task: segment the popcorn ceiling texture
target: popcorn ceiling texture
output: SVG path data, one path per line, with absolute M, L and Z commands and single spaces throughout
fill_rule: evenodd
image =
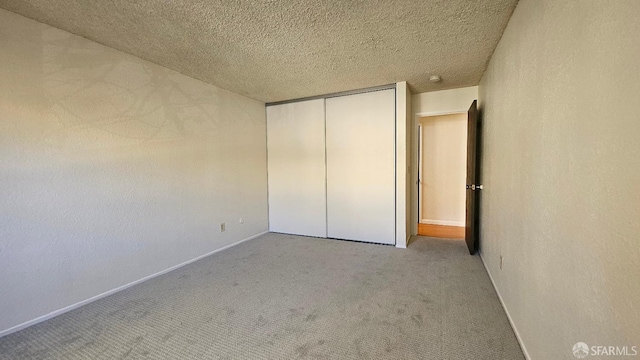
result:
M 398 82 L 407 80 L 414 93 L 477 85 L 518 0 L 398 0 L 358 1 L 312 0 L 232 2 L 221 0 L 125 1 L 55 0 L 0 0 L 0 7 L 115 48 L 234 92 L 265 102 L 284 100 Z M 429 83 L 428 76 L 440 74 L 444 82 L 437 84 Z

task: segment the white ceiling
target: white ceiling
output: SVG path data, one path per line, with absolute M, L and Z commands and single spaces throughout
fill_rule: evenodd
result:
M 298 98 L 380 85 L 407 80 L 415 92 L 421 92 L 477 85 L 516 5 L 518 0 L 261 0 L 248 1 L 214 0 L 124 0 L 106 1 L 84 0 L 0 0 L 0 7 L 112 47 L 175 70 L 187 75 L 252 98 L 267 102 Z M 440 75 L 444 81 L 433 85 L 427 79 L 434 74 Z

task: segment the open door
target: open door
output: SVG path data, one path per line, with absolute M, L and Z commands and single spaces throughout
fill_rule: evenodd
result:
M 478 249 L 478 228 L 477 197 L 478 191 L 482 189 L 481 185 L 476 184 L 477 180 L 477 139 L 478 119 L 477 100 L 474 101 L 468 111 L 467 142 L 467 160 L 466 183 L 466 206 L 465 229 L 465 240 L 471 255 L 475 254 Z

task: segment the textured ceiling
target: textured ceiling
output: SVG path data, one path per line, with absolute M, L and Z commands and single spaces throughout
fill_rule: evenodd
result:
M 290 0 L 286 1 L 270 0 L 237 1 L 225 0 L 123 0 L 107 1 L 85 0 L 0 0 L 0 7 L 173 69 L 190 76 L 252 98 L 267 102 L 291 99 L 386 84 L 406 80 L 415 92 L 421 92 L 477 85 L 518 0 Z M 444 80 L 438 84 L 429 83 L 428 76 L 439 74 Z

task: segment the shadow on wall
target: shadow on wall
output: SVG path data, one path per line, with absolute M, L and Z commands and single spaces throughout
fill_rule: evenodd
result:
M 46 117 L 47 131 L 43 134 L 45 143 L 55 148 L 80 150 L 141 144 L 151 140 L 174 141 L 187 137 L 191 140 L 204 139 L 213 132 L 219 131 L 221 119 L 226 119 L 228 110 L 233 109 L 235 118 L 239 107 L 235 104 L 221 101 L 217 93 L 222 90 L 189 78 L 170 70 L 153 65 L 132 57 L 125 56 L 103 46 L 53 28 L 41 30 L 42 54 L 41 71 L 33 72 L 26 86 L 41 87 L 41 113 Z M 15 102 L 19 108 L 21 100 Z M 47 111 L 42 111 L 43 104 Z
M 0 152 L 0 315 L 0 332 L 158 272 L 267 230 L 266 169 L 266 129 L 263 103 L 221 89 L 74 35 L 0 9 Z M 219 225 L 226 222 L 226 231 L 221 233 Z

